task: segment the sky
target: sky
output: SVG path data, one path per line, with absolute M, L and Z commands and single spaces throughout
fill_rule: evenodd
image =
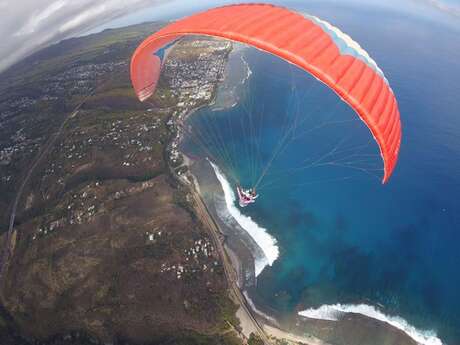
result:
M 103 29 L 109 27 L 121 26 L 143 21 L 179 18 L 194 10 L 233 2 L 229 0 L 88 0 L 0 0 L 0 72 L 34 52 L 60 40 Z M 413 3 L 434 8 L 441 12 L 449 13 L 451 17 L 460 21 L 460 0 L 398 0 L 399 3 Z M 294 2 L 307 4 L 316 0 L 294 0 Z M 364 0 L 336 0 L 337 3 L 355 2 Z M 369 0 L 365 3 L 382 3 L 375 0 Z M 281 3 L 286 2 L 281 0 L 270 2 Z M 234 2 L 245 2 L 239 0 Z
M 40 48 L 73 36 L 108 21 L 144 7 L 164 4 L 169 0 L 46 0 L 0 0 L 0 71 Z

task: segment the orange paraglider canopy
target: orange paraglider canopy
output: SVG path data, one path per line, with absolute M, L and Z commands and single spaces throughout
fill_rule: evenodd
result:
M 379 146 L 384 165 L 383 184 L 389 179 L 396 165 L 401 141 L 401 126 L 398 105 L 394 94 L 381 70 L 368 54 L 351 38 L 329 23 L 313 16 L 305 16 L 281 7 L 265 4 L 243 4 L 215 8 L 177 21 L 165 27 L 142 42 L 134 53 L 131 62 L 131 77 L 133 86 L 139 99 L 143 101 L 154 93 L 161 70 L 161 60 L 154 54 L 161 48 L 183 35 L 202 35 L 219 37 L 247 44 L 275 55 L 310 73 L 337 93 L 345 102 L 351 106 L 368 127 Z

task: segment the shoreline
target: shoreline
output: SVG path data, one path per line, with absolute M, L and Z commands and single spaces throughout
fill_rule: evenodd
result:
M 283 341 L 290 345 L 300 344 L 309 345 L 331 345 L 314 337 L 296 335 L 282 329 L 274 317 L 268 316 L 255 308 L 253 301 L 249 299 L 245 288 L 256 286 L 256 273 L 254 252 L 261 249 L 244 228 L 240 228 L 238 232 L 223 222 L 219 222 L 215 202 L 206 202 L 206 195 L 222 196 L 222 206 L 225 206 L 224 192 L 210 164 L 206 161 L 208 167 L 207 174 L 202 171 L 193 171 L 197 161 L 186 155 L 180 147 L 182 140 L 183 133 L 180 126 L 184 124 L 187 118 L 202 108 L 207 106 L 212 107 L 216 110 L 223 110 L 227 108 L 231 108 L 236 105 L 240 96 L 234 93 L 235 86 L 219 84 L 210 102 L 188 110 L 183 110 L 171 116 L 170 120 L 177 130 L 168 147 L 176 149 L 183 158 L 182 165 L 174 167 L 170 166 L 171 173 L 190 190 L 193 198 L 193 207 L 198 216 L 206 226 L 222 259 L 225 273 L 229 287 L 229 295 L 239 306 L 236 315 L 240 322 L 241 332 L 236 332 L 246 343 L 252 333 L 257 334 L 266 345 L 276 344 Z M 238 60 L 243 60 L 246 69 L 242 79 L 236 85 L 245 85 L 252 74 L 251 69 L 241 53 L 245 46 L 234 45 L 229 56 L 234 53 Z M 230 100 L 219 101 L 218 95 L 228 90 L 232 90 Z M 176 171 L 180 166 L 184 166 L 188 168 L 185 174 L 178 175 Z M 198 177 L 214 180 L 214 183 L 200 183 Z M 217 185 L 219 192 L 206 190 L 211 185 Z M 251 249 L 246 245 L 253 242 Z
M 188 173 L 191 180 L 189 186 L 196 203 L 204 204 L 198 211 L 205 224 L 208 224 L 209 231 L 213 233 L 213 238 L 218 239 L 220 243 L 216 245 L 223 260 L 227 262 L 226 276 L 233 294 L 238 296 L 235 302 L 240 305 L 237 315 L 241 323 L 242 335 L 247 339 L 255 329 L 265 344 L 276 344 L 280 341 L 284 341 L 290 345 L 298 344 L 313 345 L 331 345 L 331 339 L 339 339 L 347 343 L 355 341 L 354 335 L 358 334 L 365 339 L 373 338 L 386 339 L 401 345 L 409 345 L 424 344 L 437 345 L 442 344 L 429 337 L 420 343 L 404 331 L 387 322 L 352 311 L 337 320 L 305 317 L 300 310 L 288 315 L 277 315 L 270 311 L 260 310 L 261 306 L 255 304 L 250 295 L 256 284 L 256 278 L 254 274 L 254 256 L 244 239 L 239 236 L 239 232 L 221 220 L 216 209 L 220 205 L 214 201 L 222 197 L 224 192 L 209 162 L 205 160 L 194 160 L 188 157 L 184 160 L 188 163 L 189 169 Z
M 246 288 L 254 286 L 254 280 L 246 276 L 248 267 L 254 272 L 254 258 L 241 239 L 235 237 L 231 234 L 232 230 L 220 221 L 215 209 L 215 205 L 209 203 L 210 195 L 218 195 L 213 187 L 218 186 L 218 178 L 214 175 L 214 183 L 204 183 L 210 177 L 205 171 L 214 172 L 207 161 L 208 169 L 203 169 L 203 162 L 193 160 L 182 153 L 184 157 L 184 163 L 189 167 L 189 176 L 193 182 L 188 184 L 194 200 L 194 207 L 201 219 L 208 228 L 223 260 L 230 291 L 240 306 L 236 314 L 240 322 L 242 336 L 247 340 L 251 333 L 256 333 L 267 344 L 273 344 L 279 341 L 284 341 L 291 345 L 297 344 L 314 345 L 330 345 L 314 336 L 304 336 L 292 333 L 284 329 L 275 318 L 257 309 L 249 298 Z M 219 190 L 222 195 L 223 190 Z M 230 243 L 234 241 L 240 243 Z
M 237 314 L 239 313 L 243 337 L 246 337 L 247 331 L 251 332 L 256 331 L 265 344 L 270 344 L 265 333 L 253 314 L 252 314 L 240 289 L 238 271 L 234 266 L 232 260 L 225 249 L 225 236 L 222 232 L 216 221 L 212 216 L 202 195 L 197 191 L 195 186 L 197 182 L 196 180 L 190 187 L 195 211 L 200 219 L 208 229 L 210 233 L 216 248 L 221 256 L 222 261 L 226 278 L 229 285 L 230 295 L 234 297 L 234 301 L 239 304 L 239 308 Z M 237 258 L 237 256 L 233 254 L 233 259 Z M 193 175 L 191 175 L 193 179 L 197 178 Z
M 224 263 L 226 277 L 235 302 L 240 306 L 236 314 L 241 323 L 242 332 L 237 332 L 247 340 L 251 332 L 257 333 L 266 344 L 272 344 L 270 340 L 284 340 L 289 344 L 326 345 L 330 344 L 318 338 L 332 340 L 354 341 L 353 334 L 362 332 L 366 339 L 373 339 L 375 326 L 380 337 L 392 339 L 399 344 L 416 344 L 416 339 L 402 329 L 380 319 L 351 311 L 343 314 L 343 319 L 312 318 L 301 314 L 308 310 L 299 309 L 286 316 L 280 316 L 281 323 L 277 320 L 278 316 L 272 311 L 266 312 L 259 310 L 249 294 L 255 290 L 257 276 L 267 265 L 271 265 L 277 257 L 267 255 L 267 241 L 260 241 L 260 237 L 254 235 L 250 228 L 259 225 L 237 210 L 236 218 L 229 205 L 235 202 L 229 199 L 228 192 L 233 193 L 224 175 L 219 178 L 220 170 L 204 159 L 192 159 L 186 156 L 182 147 L 179 151 L 183 158 L 183 166 L 187 167 L 185 174 L 177 177 L 189 186 L 194 200 L 194 208 L 208 228 Z M 171 118 L 177 124 L 183 124 L 185 120 L 200 108 L 207 106 L 213 111 L 231 108 L 235 100 L 219 107 L 218 95 L 229 90 L 229 86 L 220 84 L 210 103 L 181 113 L 179 118 Z M 179 130 L 175 139 L 177 144 L 181 142 L 183 133 Z M 243 78 L 244 84 L 252 73 L 246 63 L 248 69 Z M 242 223 L 240 218 L 247 218 L 252 224 Z M 260 267 L 260 258 L 265 258 L 262 269 Z M 420 344 L 441 344 L 437 342 L 423 342 Z M 255 267 L 259 259 L 259 268 Z M 267 260 L 269 256 L 273 260 Z

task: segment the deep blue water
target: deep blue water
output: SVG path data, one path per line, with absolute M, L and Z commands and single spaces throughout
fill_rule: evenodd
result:
M 211 151 L 230 174 L 234 174 L 243 185 L 252 186 L 272 156 L 280 139 L 296 123 L 288 136 L 297 138 L 277 156 L 260 185 L 260 197 L 256 204 L 243 210 L 268 230 L 277 239 L 281 252 L 279 259 L 259 276 L 257 291 L 267 305 L 280 311 L 290 311 L 323 304 L 344 303 L 364 303 L 383 306 L 385 313 L 401 316 L 418 328 L 435 330 L 440 338 L 448 343 L 460 344 L 460 249 L 460 49 L 459 28 L 442 23 L 443 14 L 419 16 L 405 12 L 317 4 L 309 6 L 309 12 L 333 23 L 360 43 L 377 62 L 384 72 L 398 99 L 403 125 L 403 139 L 397 168 L 388 184 L 381 185 L 382 168 L 377 149 L 367 128 L 335 94 L 304 72 L 270 55 L 253 50 L 246 51 L 246 58 L 253 72 L 239 105 L 229 110 L 212 112 L 208 107 L 193 116 L 194 126 L 205 134 Z M 325 160 L 328 164 L 315 168 L 293 171 L 329 153 L 335 148 L 337 153 Z M 366 171 L 337 166 L 345 162 L 353 166 L 364 167 Z

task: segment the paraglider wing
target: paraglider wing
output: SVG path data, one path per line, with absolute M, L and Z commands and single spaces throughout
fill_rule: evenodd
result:
M 133 86 L 139 99 L 143 101 L 154 93 L 161 69 L 160 59 L 154 54 L 162 47 L 183 35 L 202 35 L 218 37 L 244 43 L 273 54 L 309 72 L 337 93 L 345 102 L 351 106 L 368 127 L 379 146 L 384 165 L 383 184 L 391 176 L 397 161 L 401 139 L 401 125 L 397 101 L 384 75 L 375 62 L 355 41 L 332 25 L 313 16 L 305 16 L 281 7 L 265 4 L 243 4 L 220 7 L 187 17 L 165 27 L 149 37 L 135 50 L 131 62 L 131 77 Z
M 143 101 L 148 98 L 154 93 L 161 71 L 161 58 L 153 54 L 154 53 L 177 38 L 177 36 L 167 36 L 167 37 L 150 40 L 147 43 L 147 40 L 138 48 L 133 56 L 131 63 L 131 78 L 133 86 L 139 99 Z M 143 49 L 139 49 L 142 45 Z

